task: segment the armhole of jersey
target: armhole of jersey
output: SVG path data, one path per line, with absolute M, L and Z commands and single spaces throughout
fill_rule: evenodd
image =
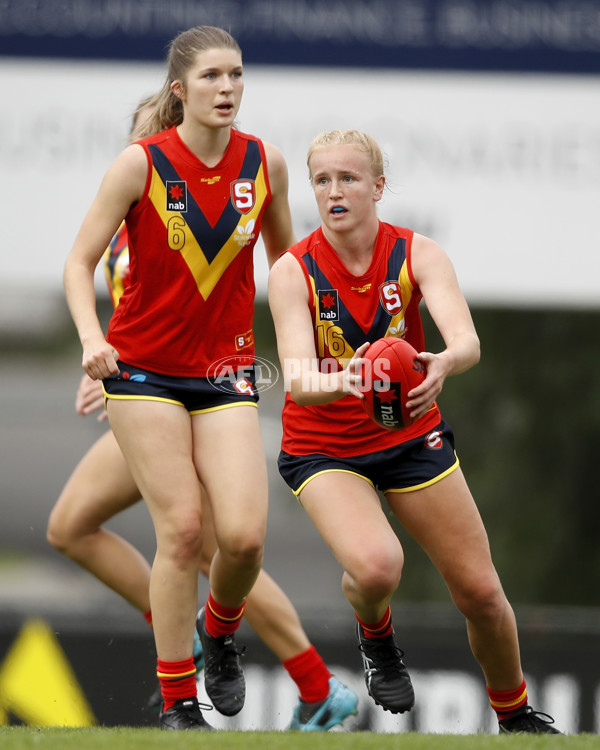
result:
M 139 208 L 147 199 L 149 192 L 153 174 L 153 164 L 151 155 L 148 148 L 143 144 L 138 141 L 133 145 L 139 145 L 143 150 L 146 157 L 147 165 L 147 174 L 143 193 L 139 201 L 130 209 L 129 213 L 136 212 Z
M 307 290 L 308 302 L 312 317 L 314 318 L 314 295 L 310 279 L 310 275 L 306 266 L 302 259 L 294 251 L 294 247 L 298 246 L 294 246 L 285 251 L 279 256 L 280 258 L 287 254 L 291 255 L 293 257 L 300 268 L 305 280 Z
M 305 263 L 300 259 L 297 255 L 293 254 L 300 267 L 305 279 L 307 290 L 309 308 L 311 313 L 311 317 L 313 321 L 316 319 L 316 310 L 314 302 L 315 293 L 312 286 L 311 282 L 311 278 Z
M 407 270 L 409 278 L 413 287 L 413 291 L 420 289 L 414 277 L 412 267 L 412 244 L 414 236 L 414 232 L 409 229 L 409 233 L 406 239 L 406 254 Z
M 264 178 L 267 189 L 267 196 L 265 202 L 265 207 L 271 203 L 272 199 L 272 192 L 271 188 L 269 175 L 268 164 L 266 153 L 263 142 L 259 139 L 256 139 L 257 141 L 262 161 Z

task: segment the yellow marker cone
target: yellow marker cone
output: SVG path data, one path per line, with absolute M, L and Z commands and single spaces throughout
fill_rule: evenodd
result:
M 97 722 L 75 675 L 58 641 L 49 626 L 41 620 L 30 620 L 25 624 L 9 650 L 0 668 L 0 723 L 6 723 L 6 713 L 11 713 L 28 724 L 38 726 L 93 726 Z

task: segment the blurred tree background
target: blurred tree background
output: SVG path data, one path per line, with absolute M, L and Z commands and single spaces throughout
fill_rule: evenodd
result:
M 509 599 L 514 603 L 600 606 L 600 495 L 596 462 L 600 460 L 600 379 L 597 368 L 600 363 L 600 312 L 583 310 L 494 309 L 474 308 L 472 312 L 481 342 L 482 354 L 480 365 L 465 373 L 447 380 L 439 401 L 444 417 L 455 430 L 457 450 L 464 471 L 487 528 L 494 559 Z M 445 585 L 423 552 L 389 515 L 405 547 L 406 565 L 398 597 L 413 601 L 449 601 Z M 255 312 L 258 354 L 278 362 L 268 308 L 261 302 Z M 440 350 L 441 338 L 424 309 L 428 350 Z

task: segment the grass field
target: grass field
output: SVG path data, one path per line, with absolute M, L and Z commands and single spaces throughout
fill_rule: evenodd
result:
M 174 750 L 198 748 L 210 750 L 399 750 L 494 750 L 502 748 L 510 750 L 599 750 L 600 736 L 585 734 L 575 736 L 489 735 L 452 735 L 407 733 L 401 734 L 379 734 L 368 732 L 342 733 L 238 732 L 220 731 L 212 733 L 162 732 L 156 729 L 115 728 L 105 729 L 39 729 L 28 727 L 0 728 L 0 749 L 7 750 L 133 750 L 138 748 L 146 750 L 164 749 Z

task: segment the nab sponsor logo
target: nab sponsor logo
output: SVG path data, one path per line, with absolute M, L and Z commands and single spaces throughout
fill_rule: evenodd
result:
M 392 429 L 400 427 L 403 425 L 401 406 L 401 384 L 375 380 L 373 383 L 374 396 L 378 399 L 374 403 L 374 407 L 380 422 L 383 426 Z
M 187 212 L 187 185 L 186 181 L 166 181 L 166 210 L 168 211 Z
M 329 290 L 318 290 L 317 294 L 318 296 L 319 318 L 322 321 L 339 321 L 339 306 L 338 291 L 334 289 Z

